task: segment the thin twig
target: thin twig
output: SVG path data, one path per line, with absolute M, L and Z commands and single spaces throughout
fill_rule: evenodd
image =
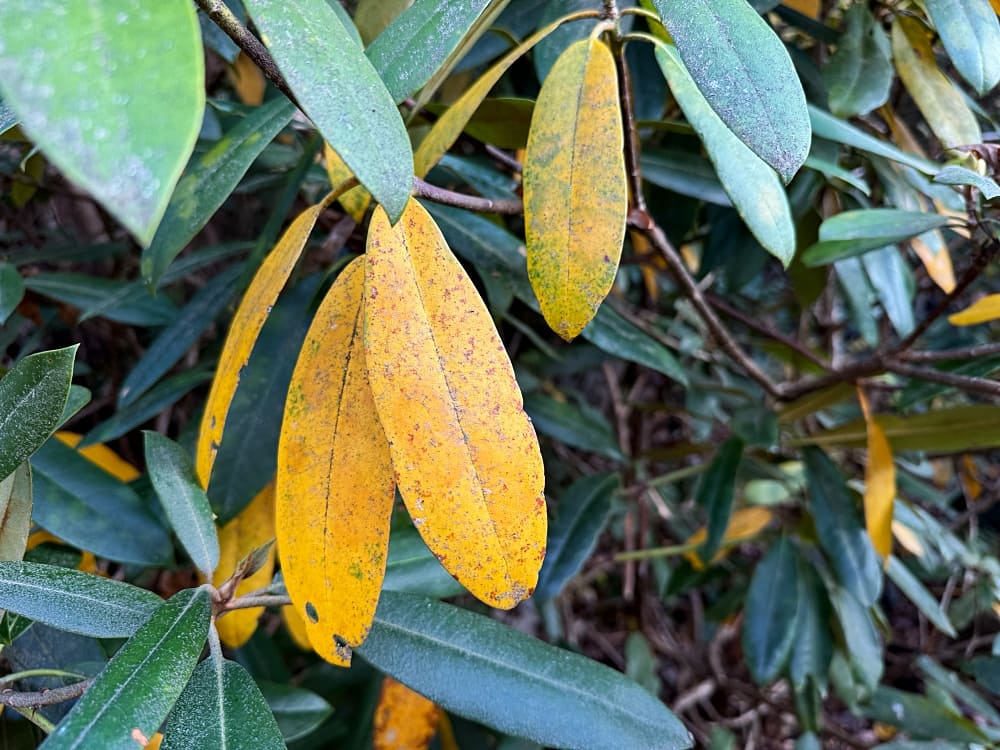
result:
M 886 370 L 907 377 L 950 386 L 967 391 L 994 397 L 1000 397 L 1000 382 L 980 377 L 966 376 L 926 367 L 922 367 L 902 362 L 890 358 L 885 360 L 884 365 Z
M 89 687 L 93 681 L 93 677 L 67 686 L 31 692 L 19 692 L 11 690 L 0 691 L 0 705 L 21 708 L 32 708 L 53 705 L 80 697 Z
M 415 177 L 413 185 L 414 195 L 439 203 L 482 213 L 519 214 L 523 212 L 523 202 L 518 199 L 490 199 L 454 192 L 428 183 L 421 178 Z
M 1000 343 L 990 343 L 967 347 L 933 351 L 906 351 L 898 353 L 897 358 L 911 362 L 920 362 L 924 363 L 950 361 L 977 359 L 996 355 L 1000 355 Z
M 647 213 L 642 186 L 641 170 L 639 164 L 639 139 L 633 111 L 633 97 L 630 76 L 625 54 L 625 48 L 621 40 L 613 40 L 613 49 L 619 92 L 619 104 L 623 120 L 624 148 L 625 163 L 632 208 L 642 213 Z
M 222 612 L 225 612 L 237 609 L 274 606 L 285 606 L 292 603 L 289 596 L 281 595 L 261 595 L 259 596 L 242 596 L 231 600 L 223 604 Z

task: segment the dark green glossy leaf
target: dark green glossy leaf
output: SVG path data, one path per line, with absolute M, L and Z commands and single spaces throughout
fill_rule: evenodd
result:
M 626 675 L 644 688 L 654 696 L 658 694 L 662 686 L 658 673 L 659 669 L 659 662 L 646 637 L 639 630 L 629 634 L 625 642 L 624 653 L 626 664 Z
M 674 192 L 720 206 L 732 206 L 731 201 L 719 180 L 710 162 L 697 154 L 673 150 L 657 150 L 645 149 L 641 158 L 641 166 L 644 179 L 658 186 Z
M 83 750 L 89 748 L 108 750 L 136 750 L 135 729 L 148 739 L 157 731 L 181 693 L 195 668 L 207 636 L 211 612 L 210 596 L 207 587 L 182 591 L 160 606 L 153 615 L 115 655 L 84 695 L 41 746 L 45 750 Z
M 593 319 L 581 334 L 583 338 L 606 353 L 650 368 L 665 375 L 676 383 L 686 385 L 688 381 L 685 371 L 673 353 L 657 340 L 621 315 L 609 304 L 603 304 Z
M 612 498 L 619 485 L 620 477 L 614 473 L 603 473 L 583 477 L 572 484 L 559 498 L 557 516 L 549 524 L 546 554 L 534 594 L 536 600 L 545 601 L 557 595 L 568 581 L 575 576 L 592 552 L 603 529 L 610 511 Z
M 953 697 L 956 701 L 969 708 L 971 712 L 983 718 L 994 727 L 1000 727 L 1000 712 L 986 700 L 975 690 L 961 680 L 956 673 L 944 667 L 929 656 L 921 655 L 916 660 L 918 669 L 926 679 Z
M 890 579 L 903 593 L 924 615 L 938 630 L 955 639 L 957 634 L 944 609 L 939 602 L 910 570 L 896 556 L 890 556 L 886 569 L 886 573 Z
M 0 380 L 0 478 L 5 478 L 42 445 L 56 429 L 68 398 L 77 346 L 37 353 L 21 359 Z
M 800 558 L 799 562 L 798 591 L 799 604 L 796 619 L 796 625 L 788 668 L 789 675 L 797 688 L 805 687 L 810 678 L 822 687 L 826 685 L 828 669 L 833 655 L 833 641 L 829 626 L 831 607 L 821 580 L 811 565 Z
M 844 17 L 845 28 L 837 43 L 837 48 L 824 67 L 823 74 L 827 89 L 830 108 L 834 115 L 844 118 L 866 114 L 885 103 L 888 97 L 893 77 L 890 45 L 888 38 L 865 4 L 857 3 L 850 7 Z
M 147 431 L 144 433 L 146 463 L 153 486 L 180 541 L 197 567 L 207 579 L 211 579 L 220 555 L 218 536 L 207 495 L 195 476 L 193 465 L 184 449 L 173 441 L 155 432 Z
M 824 221 L 820 227 L 819 236 L 820 241 L 803 252 L 802 259 L 807 266 L 823 265 L 842 258 L 854 256 L 876 249 L 901 242 L 930 230 L 944 226 L 950 221 L 949 217 L 940 214 L 915 212 L 889 208 L 875 208 L 842 212 Z
M 806 159 L 810 147 L 811 131 L 804 93 L 787 51 L 779 38 L 745 0 L 652 0 L 686 67 L 699 88 L 717 114 L 734 133 L 788 182 Z
M 557 28 L 537 44 L 532 55 L 535 71 L 539 81 L 543 83 L 558 56 L 574 42 L 587 38 L 599 19 L 586 19 L 563 24 Z M 596 6 L 589 0 L 552 0 L 542 4 L 543 8 L 538 21 L 539 29 L 569 14 L 586 10 L 593 10 Z
M 907 734 L 917 739 L 940 740 L 980 743 L 986 742 L 987 737 L 974 723 L 951 711 L 943 705 L 925 697 L 886 686 L 878 686 L 865 710 L 865 714 L 877 721 L 905 729 Z
M 411 525 L 393 530 L 390 536 L 383 589 L 421 595 L 434 598 L 445 598 L 463 593 L 465 589 L 443 568 L 438 560 L 428 548 L 419 534 Z
M 992 200 L 1000 196 L 1000 186 L 990 177 L 964 167 L 952 165 L 944 168 L 934 176 L 934 182 L 950 185 L 966 185 L 974 187 L 979 190 L 985 200 Z
M 808 105 L 809 113 L 814 135 L 858 149 L 911 167 L 922 173 L 934 175 L 940 168 L 936 164 L 924 158 L 905 152 L 889 143 L 874 137 L 821 109 L 813 105 Z
M 744 656 L 755 681 L 765 684 L 775 679 L 789 658 L 796 629 L 799 602 L 798 597 L 798 559 L 791 542 L 784 536 L 773 544 L 764 559 L 758 564 L 751 581 L 747 596 L 742 639 Z
M 13 561 L 22 559 L 26 546 L 31 524 L 32 500 L 32 486 L 30 465 L 26 460 L 12 473 L 0 481 L 0 560 Z
M 333 713 L 333 709 L 328 702 L 312 691 L 289 684 L 266 682 L 258 682 L 259 688 L 276 720 L 281 733 L 286 743 L 308 736 Z
M 392 221 L 398 220 L 410 196 L 413 174 L 412 153 L 408 136 L 393 99 L 373 66 L 345 29 L 325 0 L 248 0 L 247 7 L 283 74 L 303 107 L 327 141 L 379 203 L 383 205 Z
M 14 266 L 6 262 L 0 262 L 0 325 L 4 324 L 23 298 L 25 290 L 24 282 L 20 274 Z
M 989 0 L 926 0 L 926 8 L 951 60 L 962 77 L 971 84 L 980 96 L 987 94 L 1000 80 L 1000 57 L 995 53 L 1000 47 L 1000 23 Z
M 849 667 L 855 681 L 863 696 L 867 697 L 876 689 L 883 673 L 883 660 L 882 645 L 870 611 L 845 589 L 835 586 L 830 592 L 830 599 L 837 616 Z
M 966 669 L 974 678 L 979 684 L 997 696 L 1000 696 L 1000 656 L 980 656 L 971 660 L 967 666 Z
M 394 101 L 400 102 L 420 89 L 433 75 L 455 49 L 491 0 L 418 0 L 393 20 L 368 47 L 365 53 L 384 83 Z
M 743 443 L 738 437 L 729 439 L 722 445 L 706 471 L 701 477 L 696 496 L 697 503 L 705 510 L 708 519 L 706 540 L 699 548 L 697 554 L 703 560 L 711 560 L 718 549 L 728 526 L 732 510 L 735 488 L 736 476 L 743 456 Z
M 582 656 L 547 645 L 488 618 L 446 604 L 394 592 L 383 592 L 369 638 L 357 652 L 373 665 L 434 701 L 446 710 L 502 731 L 556 747 L 637 747 L 666 750 L 691 747 L 692 741 L 686 729 L 662 703 L 624 675 Z
M 162 600 L 155 594 L 127 583 L 66 568 L 37 563 L 5 561 L 0 563 L 0 608 L 7 610 L 65 631 L 98 638 L 130 637 L 162 605 Z
M 253 748 L 257 750 L 284 750 L 286 746 L 272 712 L 250 674 L 239 664 L 226 660 L 219 661 L 210 657 L 197 666 L 176 702 L 163 728 L 162 750 L 227 750 L 239 748 Z
M 874 250 L 861 256 L 860 260 L 868 276 L 877 298 L 898 336 L 903 339 L 912 332 L 916 325 L 912 299 L 914 284 L 912 273 L 902 257 L 898 248 L 893 245 Z
M 176 364 L 214 322 L 219 313 L 227 306 L 237 291 L 237 281 L 243 268 L 239 266 L 232 266 L 217 274 L 204 285 L 179 312 L 175 319 L 160 332 L 122 382 L 119 392 L 118 402 L 120 407 L 126 407 L 132 404 Z
M 159 227 L 149 246 L 142 254 L 141 271 L 146 283 L 155 285 L 171 262 L 205 225 L 232 192 L 261 152 L 287 124 L 295 111 L 295 107 L 283 97 L 278 97 L 251 111 L 190 165 L 180 180 L 171 198 Z
M 146 289 L 132 283 L 100 278 L 72 272 L 44 272 L 25 279 L 25 286 L 30 290 L 84 310 L 101 305 L 100 315 L 110 320 L 137 326 L 160 326 L 168 324 L 176 314 L 176 308 L 164 294 L 154 297 Z M 109 298 L 119 300 L 114 304 L 106 306 Z
M 867 534 L 854 497 L 836 466 L 820 449 L 808 448 L 804 452 L 809 500 L 809 507 L 821 546 L 827 554 L 840 583 L 865 606 L 871 606 L 877 601 L 882 585 L 882 573 L 878 558 Z
M 151 4 L 128 0 L 103 0 L 99 3 L 66 3 L 61 0 L 10 0 L 0 4 L 0 93 L 20 117 L 23 130 L 67 177 L 91 193 L 145 245 L 150 242 L 180 174 L 194 146 L 204 110 L 204 58 L 194 6 L 185 0 L 161 0 Z
M 79 411 L 91 401 L 92 395 L 89 389 L 74 384 L 70 386 L 66 404 L 59 421 L 59 428 L 72 420 Z
M 166 531 L 143 500 L 127 485 L 103 470 L 71 448 L 56 440 L 49 440 L 32 458 L 34 501 L 34 519 L 38 525 L 72 545 L 108 559 L 145 565 L 164 565 L 171 561 L 172 545 Z
M 6 647 L 11 645 L 16 639 L 30 628 L 35 623 L 30 619 L 12 612 L 5 612 L 0 619 L 0 646 Z
M 601 413 L 583 406 L 566 401 L 560 401 L 550 397 L 535 393 L 529 393 L 524 396 L 524 408 L 531 418 L 534 426 L 537 431 L 570 446 L 618 460 L 623 458 L 615 435 L 610 426 Z

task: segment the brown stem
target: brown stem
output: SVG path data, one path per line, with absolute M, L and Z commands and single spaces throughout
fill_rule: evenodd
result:
M 518 214 L 523 213 L 523 203 L 520 199 L 495 200 L 454 192 L 428 183 L 422 179 L 415 177 L 413 187 L 414 195 L 439 203 L 449 205 L 468 210 L 485 213 Z
M 19 692 L 11 690 L 0 691 L 0 705 L 18 708 L 32 708 L 53 705 L 80 697 L 94 681 L 90 678 L 67 686 L 32 692 Z
M 615 40 L 612 47 L 614 55 L 619 93 L 619 100 L 623 121 L 624 149 L 626 172 L 629 183 L 630 204 L 634 210 L 645 213 L 646 209 L 643 191 L 639 154 L 639 140 L 634 115 L 633 95 L 629 71 L 624 53 L 624 46 L 620 40 Z
M 955 387 L 970 392 L 978 393 L 996 398 L 1000 396 L 1000 382 L 980 377 L 966 376 L 939 370 L 932 368 L 913 365 L 893 359 L 887 359 L 884 364 L 886 370 L 908 377 Z
M 898 358 L 911 362 L 937 362 L 976 359 L 1000 354 L 1000 343 L 991 343 L 967 347 L 933 351 L 906 351 L 898 353 Z

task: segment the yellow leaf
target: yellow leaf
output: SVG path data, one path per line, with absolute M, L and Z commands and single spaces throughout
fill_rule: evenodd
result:
M 272 482 L 260 492 L 245 509 L 219 531 L 220 559 L 214 575 L 213 583 L 217 588 L 234 572 L 237 566 L 248 554 L 275 538 L 274 504 L 274 486 Z M 264 607 L 233 610 L 217 620 L 218 633 L 223 643 L 232 648 L 238 648 L 247 642 L 256 630 L 258 620 Z M 265 564 L 255 573 L 242 579 L 235 590 L 237 596 L 249 593 L 268 585 L 271 581 L 275 564 L 275 554 L 272 546 Z
M 884 431 L 872 414 L 866 397 L 862 390 L 858 388 L 858 399 L 865 419 L 867 438 L 867 461 L 865 471 L 864 509 L 867 530 L 875 550 L 885 560 L 892 552 L 892 528 L 893 512 L 896 494 L 896 480 L 892 452 Z
M 765 508 L 753 506 L 735 511 L 731 516 L 718 551 L 710 562 L 715 563 L 723 559 L 728 553 L 728 548 L 738 543 L 752 538 L 769 525 L 774 516 L 773 512 Z M 707 538 L 707 527 L 702 526 L 684 542 L 685 546 L 702 544 Z M 695 551 L 689 551 L 684 556 L 696 570 L 701 570 L 705 567 L 704 563 Z
M 623 133 L 615 63 L 607 45 L 593 37 L 573 43 L 559 57 L 544 82 L 532 116 L 523 175 L 528 275 L 548 325 L 565 340 L 573 340 L 590 321 L 614 282 L 620 258 L 628 210 L 628 194 L 623 147 Z
M 228 77 L 238 97 L 243 103 L 253 106 L 260 106 L 263 102 L 266 85 L 266 80 L 261 70 L 245 53 L 240 52 L 235 62 L 227 71 Z
M 938 68 L 933 51 L 930 32 L 915 17 L 899 15 L 893 20 L 891 34 L 893 55 L 900 78 L 933 132 L 946 147 L 967 144 L 979 143 L 982 139 L 977 121 L 956 87 Z
M 62 546 L 70 546 L 63 540 L 47 531 L 41 530 L 32 533 L 28 536 L 25 552 L 29 551 L 45 543 L 53 543 Z M 81 554 L 81 560 L 77 567 L 80 571 L 94 574 L 103 575 L 98 569 L 95 556 L 91 552 L 84 550 L 80 550 Z
M 961 460 L 958 476 L 966 498 L 967 502 L 971 503 L 979 499 L 982 494 L 983 488 L 981 483 L 978 478 L 978 471 L 974 458 L 969 455 L 964 455 Z
M 374 750 L 426 750 L 434 736 L 441 710 L 436 704 L 390 677 L 384 677 L 378 704 L 375 710 L 373 744 Z
M 545 550 L 547 520 L 543 491 L 543 467 L 537 439 L 523 406 L 513 369 L 487 309 L 465 271 L 452 254 L 432 218 L 416 200 L 411 200 L 395 228 L 382 209 L 377 207 L 369 229 L 365 289 L 365 345 L 373 397 L 388 440 L 399 490 L 417 529 L 445 568 L 479 599 L 495 607 L 509 609 L 532 594 Z
M 279 444 L 276 504 L 277 535 L 286 586 L 298 613 L 304 616 L 309 640 L 318 654 L 332 663 L 349 666 L 352 649 L 364 642 L 373 618 L 385 570 L 394 485 L 388 445 L 377 416 L 368 381 L 362 337 L 362 301 L 365 259 L 358 258 L 345 268 L 327 294 L 308 331 L 289 386 Z
M 282 615 L 289 635 L 296 646 L 302 650 L 307 651 L 312 651 L 312 646 L 307 636 L 305 621 L 292 605 L 287 605 L 282 608 Z
M 497 62 L 474 82 L 467 90 L 437 121 L 414 153 L 414 163 L 415 175 L 422 178 L 435 166 L 455 142 L 488 93 L 510 67 L 536 44 L 566 21 L 579 18 L 594 17 L 598 12 L 584 11 L 564 17 L 538 30 Z
M 96 444 L 77 450 L 80 454 L 122 482 L 130 482 L 142 475 L 134 466 L 123 459 L 116 453 L 102 444 Z M 82 435 L 68 431 L 59 431 L 53 436 L 71 448 L 75 448 L 82 441 Z
M 942 233 L 938 230 L 932 230 L 926 234 L 910 239 L 910 246 L 923 264 L 930 277 L 945 293 L 949 293 L 954 289 L 956 284 L 952 260 Z
M 371 195 L 364 187 L 358 186 L 344 193 L 338 200 L 346 212 L 356 223 L 360 223 L 363 219 L 371 200 Z M 336 152 L 328 144 L 324 143 L 324 160 L 331 185 L 337 186 L 353 176 L 352 172 Z
M 892 521 L 891 526 L 892 534 L 902 547 L 912 554 L 918 557 L 923 557 L 925 553 L 924 547 L 916 533 L 903 524 L 897 521 Z
M 1000 294 L 992 294 L 981 298 L 965 309 L 948 317 L 949 322 L 956 326 L 969 326 L 992 321 L 1000 318 Z
M 820 0 L 784 0 L 783 5 L 802 14 L 815 19 L 819 17 L 821 6 Z
M 196 451 L 196 473 L 203 486 L 207 488 L 217 452 L 222 439 L 227 415 L 240 380 L 242 371 L 247 363 L 262 327 L 294 267 L 319 216 L 326 207 L 353 184 L 341 184 L 331 191 L 319 204 L 310 207 L 301 213 L 286 230 L 273 250 L 264 260 L 254 277 L 235 314 L 218 362 L 216 373 L 209 393 L 200 427 Z
M 995 12 L 1000 16 L 1000 0 L 990 0 L 990 3 Z

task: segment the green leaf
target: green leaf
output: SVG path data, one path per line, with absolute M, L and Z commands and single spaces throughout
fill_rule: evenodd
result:
M 393 99 L 376 70 L 342 25 L 325 0 L 248 0 L 246 4 L 269 49 L 300 103 L 330 145 L 386 211 L 393 222 L 398 220 L 410 196 L 413 176 L 413 161 L 409 138 Z
M 137 745 L 132 732 L 137 729 L 145 738 L 152 737 L 167 716 L 194 670 L 206 640 L 211 614 L 210 594 L 207 587 L 182 591 L 160 606 L 153 615 L 115 655 L 88 690 L 40 747 L 46 750 L 82 750 L 86 748 L 100 748 L 104 750 L 135 750 Z
M 957 634 L 944 609 L 939 602 L 910 570 L 896 556 L 890 556 L 886 568 L 886 573 L 890 579 L 902 592 L 924 615 L 938 630 L 955 639 Z
M 982 717 L 994 727 L 1000 726 L 1000 713 L 975 690 L 964 683 L 955 672 L 945 668 L 929 656 L 921 655 L 916 660 L 918 668 L 923 675 L 936 686 L 946 692 L 977 715 Z
M 697 154 L 688 152 L 662 149 L 644 149 L 640 161 L 643 178 L 659 187 L 709 203 L 722 206 L 731 206 L 732 202 L 719 180 L 710 162 Z
M 121 408 L 131 405 L 172 368 L 199 339 L 206 329 L 212 325 L 219 314 L 229 303 L 237 291 L 237 283 L 243 268 L 238 265 L 227 268 L 213 276 L 191 299 L 180 311 L 176 318 L 160 332 L 122 382 L 119 392 L 118 404 Z
M 192 464 L 185 450 L 175 442 L 155 432 L 145 431 L 145 458 L 152 484 L 181 543 L 199 569 L 209 581 L 219 561 L 220 551 L 218 537 L 212 513 L 207 496 L 196 478 Z
M 0 563 L 0 608 L 62 630 L 96 638 L 130 637 L 162 605 L 162 600 L 154 593 L 127 583 L 66 568 L 38 563 L 5 561 Z
M 691 747 L 692 740 L 686 729 L 662 703 L 624 675 L 582 656 L 549 646 L 491 619 L 446 604 L 394 592 L 383 592 L 370 635 L 357 653 L 384 672 L 434 701 L 446 710 L 505 732 L 557 747 L 634 747 L 671 749 Z
M 293 685 L 260 681 L 258 685 L 261 692 L 276 720 L 284 740 L 290 742 L 309 735 L 327 719 L 334 710 L 328 702 L 314 692 Z
M 740 216 L 760 244 L 787 267 L 795 253 L 795 229 L 784 188 L 774 171 L 732 132 L 713 110 L 682 62 L 675 48 L 651 36 L 656 46 L 656 58 L 677 103 L 702 140 L 723 186 Z
M 836 117 L 848 117 L 866 114 L 887 102 L 892 82 L 893 72 L 889 39 L 864 3 L 851 5 L 844 17 L 845 29 L 838 41 L 836 50 L 823 69 L 823 76 L 828 92 L 828 99 L 831 110 Z
M 866 697 L 876 689 L 883 672 L 883 660 L 882 647 L 876 627 L 869 609 L 864 606 L 846 589 L 834 586 L 830 593 L 830 598 L 837 616 L 843 638 L 843 643 L 851 673 Z
M 485 98 L 465 127 L 464 132 L 471 137 L 485 143 L 508 149 L 520 149 L 526 147 L 531 119 L 534 109 L 534 101 L 529 99 L 510 97 Z M 442 115 L 449 107 L 438 103 L 429 103 L 425 109 L 437 115 Z M 441 161 L 442 166 L 450 160 L 453 164 L 456 157 L 447 154 Z M 572 26 L 568 24 L 559 29 Z
M 608 457 L 615 460 L 623 459 L 617 440 L 610 426 L 601 413 L 595 410 L 576 404 L 535 393 L 529 393 L 524 396 L 524 408 L 531 418 L 536 430 L 567 445 Z
M 980 656 L 973 659 L 967 664 L 966 669 L 980 685 L 990 691 L 995 695 L 1000 696 L 1000 657 L 996 656 Z
M 537 44 L 532 56 L 535 70 L 539 82 L 544 82 L 551 68 L 562 52 L 575 42 L 588 37 L 599 19 L 584 19 L 561 25 Z M 537 26 L 541 28 L 569 14 L 581 11 L 591 10 L 596 6 L 589 0 L 551 0 L 543 4 Z
M 68 398 L 77 346 L 33 354 L 20 360 L 0 380 L 0 478 L 5 478 L 46 441 L 58 425 Z
M 877 721 L 904 729 L 907 734 L 917 739 L 980 743 L 987 741 L 987 737 L 973 722 L 954 713 L 944 706 L 925 697 L 883 685 L 878 687 L 864 711 L 866 715 Z
M 878 557 L 872 546 L 859 513 L 855 499 L 837 468 L 821 449 L 809 448 L 804 451 L 809 501 L 809 507 L 821 546 L 828 555 L 839 582 L 866 607 L 875 604 L 881 592 L 882 574 Z
M 968 185 L 977 188 L 987 201 L 1000 197 L 1000 186 L 989 176 L 980 174 L 968 168 L 953 165 L 944 167 L 934 178 L 934 182 L 951 185 Z
M 787 184 L 808 156 L 811 132 L 804 94 L 791 60 L 781 40 L 745 0 L 652 0 L 686 67 L 711 106 L 727 126 L 760 157 L 774 168 Z
M 784 536 L 773 544 L 764 559 L 758 564 L 751 581 L 747 596 L 742 639 L 745 660 L 755 681 L 761 684 L 769 683 L 777 677 L 790 656 L 797 623 L 799 562 L 792 543 Z
M 995 53 L 1000 47 L 1000 23 L 988 0 L 926 0 L 926 7 L 932 21 L 951 60 L 962 77 L 971 84 L 980 96 L 987 94 L 1000 80 L 1000 57 Z
M 58 440 L 49 440 L 32 458 L 34 519 L 37 524 L 72 545 L 108 559 L 145 565 L 163 565 L 171 562 L 172 546 L 167 533 L 144 501 L 128 486 Z
M 603 529 L 610 511 L 612 498 L 619 485 L 620 477 L 615 473 L 602 473 L 583 477 L 572 484 L 560 497 L 558 503 L 558 515 L 549 524 L 546 554 L 540 573 L 534 596 L 537 601 L 545 601 L 557 595 L 568 581 L 575 576 L 592 552 Z
M 873 208 L 847 211 L 835 215 L 827 219 L 820 225 L 819 242 L 806 249 L 802 255 L 802 262 L 808 266 L 824 265 L 843 258 L 850 257 L 904 241 L 927 231 L 944 226 L 950 221 L 950 217 L 939 214 L 886 208 Z
M 903 151 L 889 143 L 874 137 L 810 103 L 808 109 L 814 135 L 864 151 L 911 167 L 922 173 L 933 175 L 941 168 L 937 165 L 926 159 Z
M 240 665 L 232 661 L 207 658 L 197 666 L 176 702 L 163 728 L 162 750 L 223 750 L 241 748 L 253 748 L 257 750 L 285 750 L 285 744 L 272 712 L 250 674 Z
M 295 106 L 282 97 L 278 97 L 251 111 L 192 163 L 181 178 L 171 197 L 160 225 L 151 243 L 142 253 L 141 272 L 147 284 L 155 285 L 171 262 L 205 225 L 231 193 L 263 150 L 288 123 L 295 111 Z
M 457 595 L 465 592 L 465 588 L 454 579 L 442 566 L 413 526 L 405 526 L 393 530 L 390 536 L 383 589 L 420 595 L 433 598 L 444 598 Z
M 32 485 L 30 465 L 26 460 L 12 473 L 0 481 L 0 560 L 9 560 L 14 561 L 22 559 L 25 551 L 31 524 L 32 498 Z
M 91 391 L 83 386 L 73 385 L 70 386 L 67 401 L 59 421 L 59 428 L 72 420 L 79 411 L 91 401 L 92 397 Z
M 471 28 L 491 0 L 417 0 L 398 16 L 378 35 L 365 52 L 395 102 L 401 102 L 421 88 L 448 58 Z
M 154 4 L 125 0 L 66 4 L 63 0 L 12 0 L 0 4 L 0 93 L 20 117 L 22 129 L 68 178 L 88 191 L 146 246 L 151 240 L 179 176 L 194 147 L 204 109 L 204 57 L 194 5 L 186 0 L 160 0 Z
M 696 501 L 706 512 L 708 518 L 706 539 L 696 553 L 701 560 L 712 560 L 724 536 L 729 523 L 732 510 L 737 472 L 743 456 L 743 441 L 734 437 L 727 440 L 719 449 L 699 483 Z
M 879 248 L 861 256 L 860 260 L 875 292 L 876 296 L 899 337 L 904 338 L 912 332 L 916 325 L 911 296 L 914 285 L 911 271 L 902 257 L 898 248 L 893 246 Z
M 2 98 L 0 98 L 0 135 L 1 135 L 18 123 L 18 116 Z
M 626 674 L 654 696 L 660 692 L 661 682 L 658 674 L 659 662 L 646 637 L 639 631 L 634 631 L 628 635 L 624 648 L 624 654 L 626 662 Z
M 172 321 L 176 314 L 176 309 L 172 302 L 164 295 L 153 297 L 145 287 L 128 282 L 95 277 L 73 272 L 44 272 L 24 279 L 27 289 L 82 309 L 87 309 L 101 306 L 100 315 L 105 318 L 130 325 L 141 326 L 162 326 Z
M 656 339 L 620 314 L 609 304 L 603 304 L 595 317 L 582 333 L 582 337 L 607 354 L 648 367 L 666 376 L 678 384 L 686 385 L 688 380 L 684 369 L 673 353 Z
M 0 262 L 0 325 L 3 325 L 22 300 L 25 292 L 24 282 L 20 274 L 14 266 L 6 262 Z
M 812 566 L 803 560 L 799 560 L 798 593 L 799 603 L 788 671 L 794 685 L 798 688 L 805 686 L 810 678 L 822 687 L 826 685 L 828 672 L 833 653 L 833 643 L 829 625 L 831 607 L 822 582 Z

